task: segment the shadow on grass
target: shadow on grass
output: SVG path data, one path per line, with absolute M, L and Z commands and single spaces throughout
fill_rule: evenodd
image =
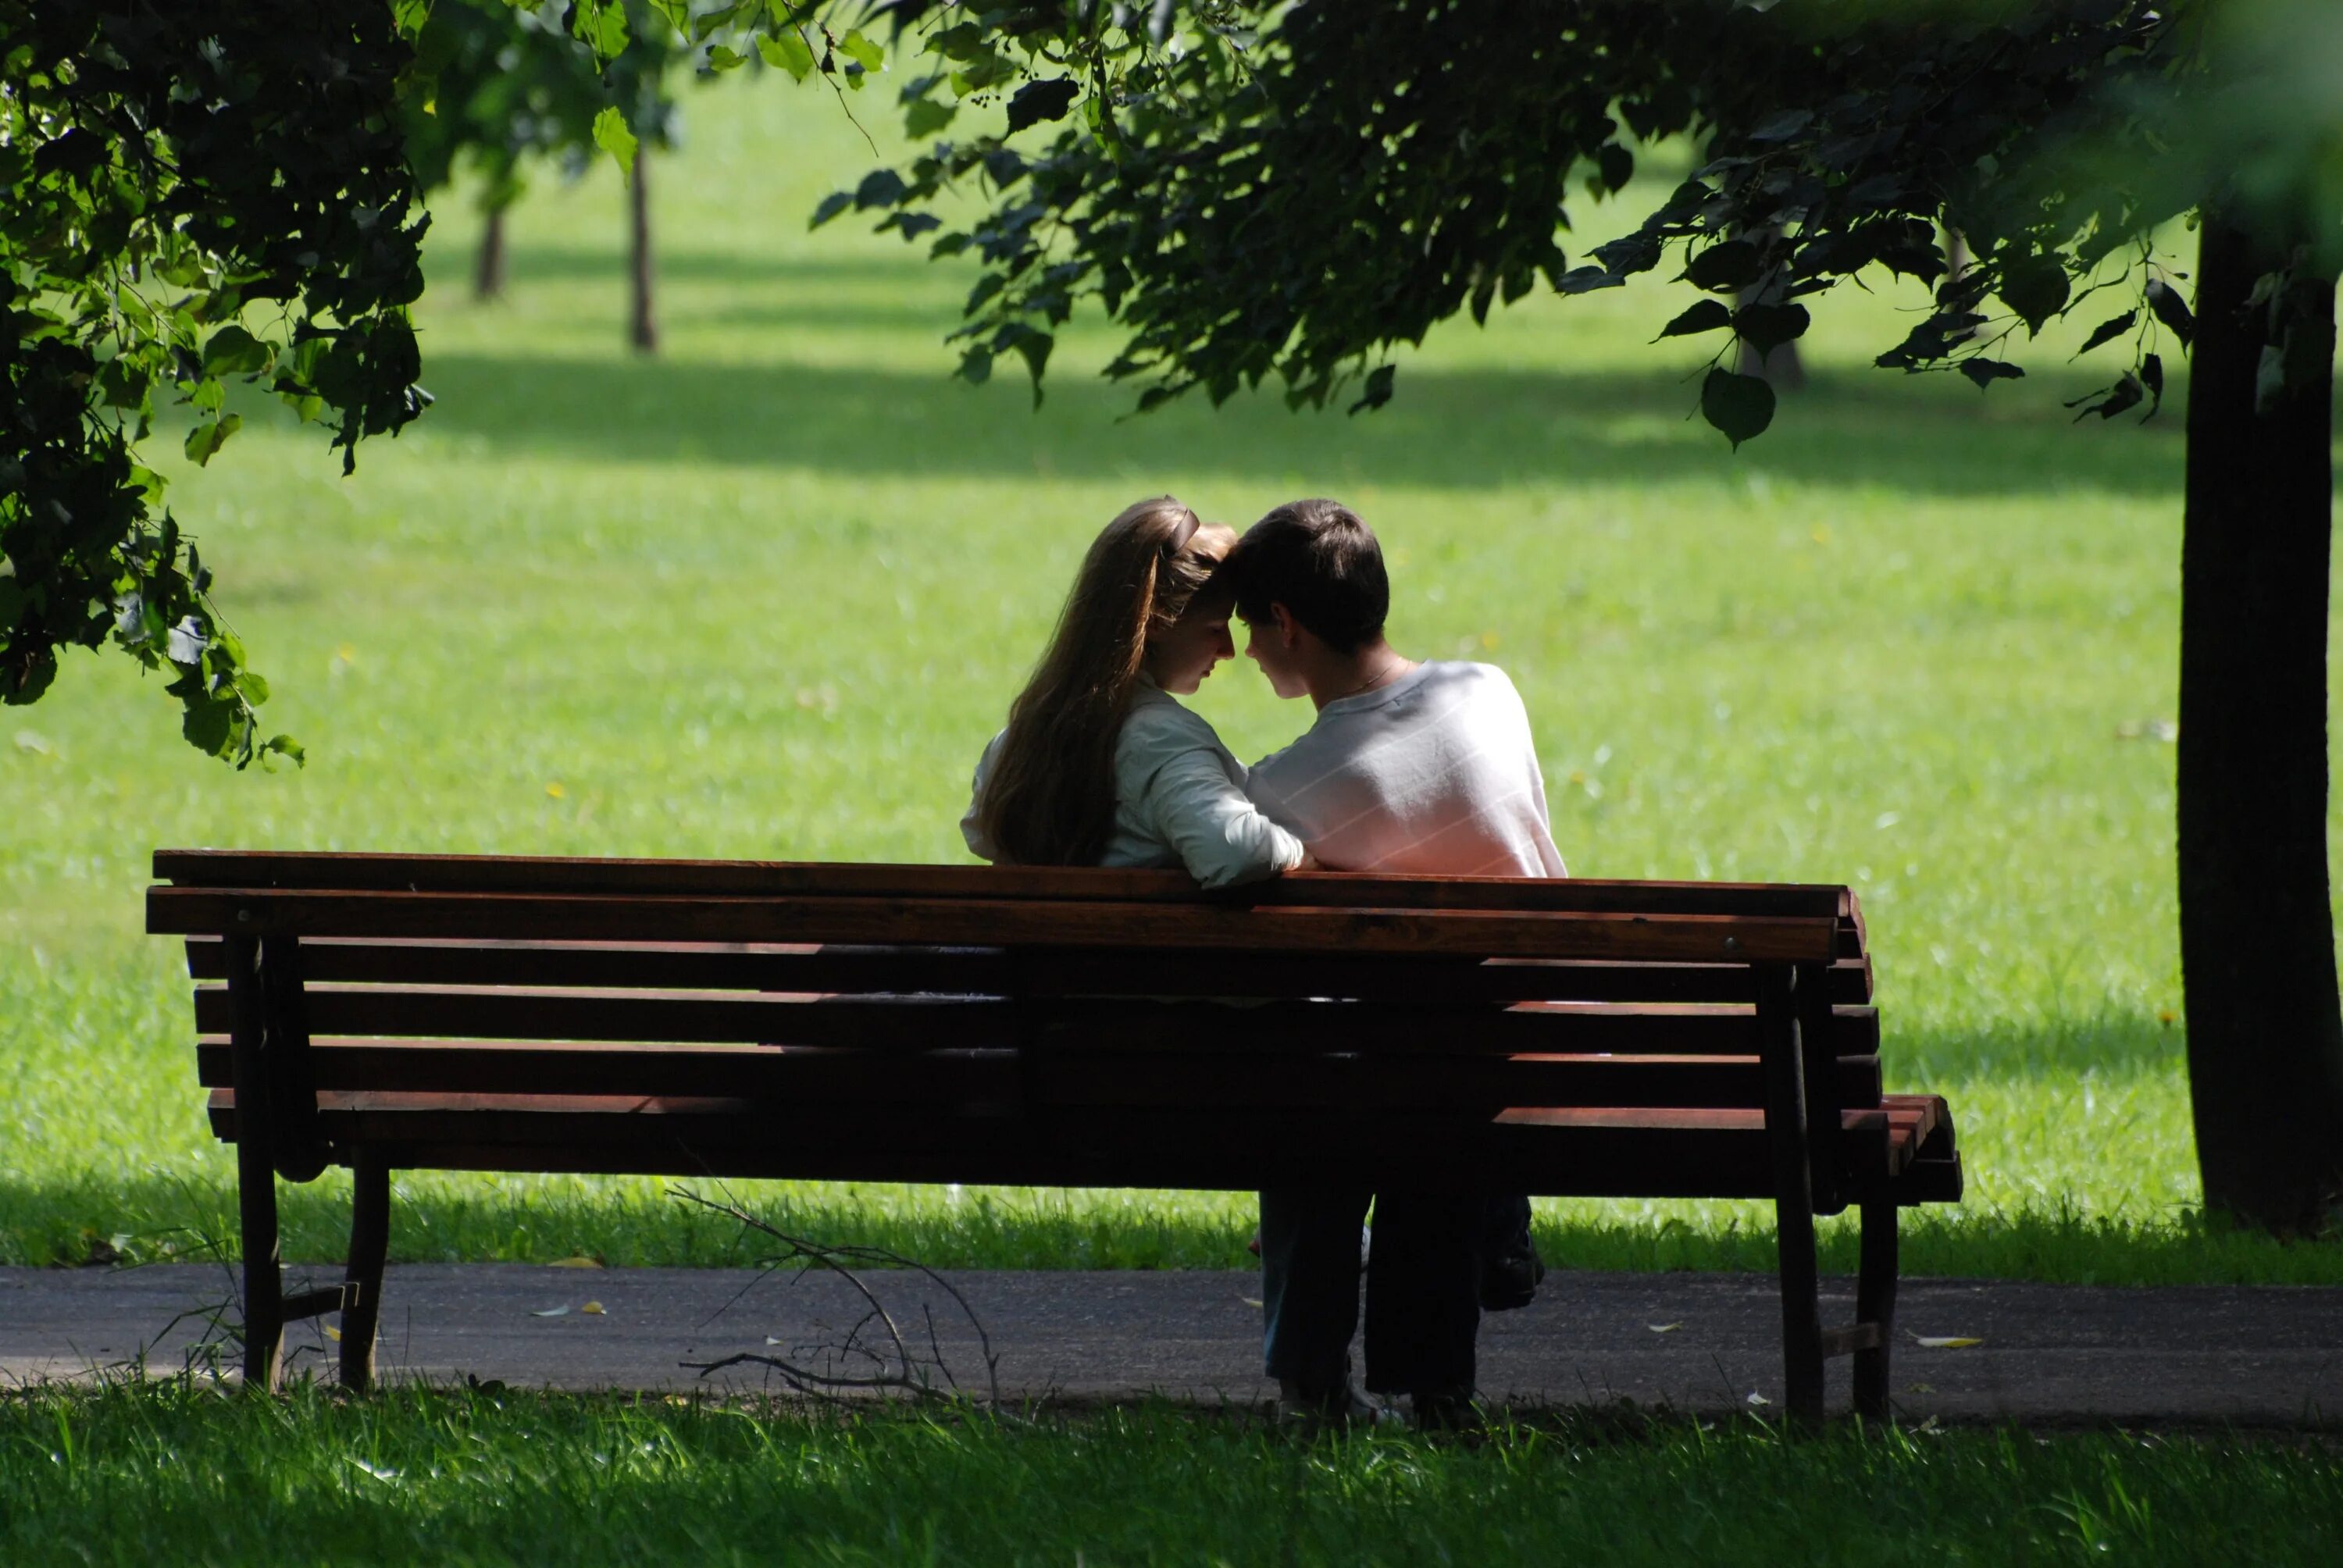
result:
M 948 1204 L 938 1191 L 876 1205 L 848 1185 L 780 1189 L 749 1182 L 731 1184 L 749 1208 L 797 1234 L 880 1247 L 942 1269 L 1250 1269 L 1251 1204 L 1186 1207 L 1174 1200 L 1135 1213 L 969 1187 Z M 2210 1283 L 2343 1286 L 2343 1237 L 2294 1243 L 2207 1223 L 2191 1211 L 2165 1215 L 2097 1214 L 2056 1201 L 2016 1210 L 1922 1209 L 1903 1217 L 1903 1271 L 1909 1276 L 2000 1278 L 2096 1285 Z M 548 1186 L 451 1176 L 398 1176 L 389 1253 L 396 1262 L 552 1261 L 582 1254 L 615 1266 L 750 1267 L 763 1249 L 728 1221 L 676 1204 L 656 1181 L 608 1180 Z M 44 1267 L 108 1261 L 206 1261 L 237 1254 L 233 1176 L 226 1172 L 192 1183 L 103 1173 L 0 1179 L 0 1262 Z M 1777 1265 L 1770 1203 L 1748 1202 L 1687 1209 L 1567 1200 L 1539 1205 L 1538 1245 L 1554 1268 L 1600 1271 L 1774 1271 Z M 348 1179 L 336 1171 L 313 1185 L 279 1188 L 287 1261 L 334 1268 L 347 1251 Z M 1850 1276 L 1856 1267 L 1857 1232 L 1853 1214 L 1824 1221 L 1820 1241 L 1825 1272 Z
M 1126 478 L 1159 487 L 1208 474 L 1281 485 L 1375 483 L 1476 490 L 1532 482 L 1632 487 L 1765 477 L 1818 487 L 1878 488 L 1926 497 L 2001 497 L 2093 491 L 2177 503 L 2184 472 L 2179 423 L 2069 428 L 2049 386 L 1997 389 L 1991 398 L 1937 379 L 1917 386 L 1881 372 L 1825 373 L 1783 411 L 1773 430 L 1736 456 L 1694 418 L 1695 384 L 1675 374 L 1405 368 L 1394 404 L 1373 415 L 1290 414 L 1272 397 L 1240 397 L 1217 414 L 1198 398 L 1141 418 L 1128 418 L 1136 393 L 1090 376 L 1054 378 L 1037 414 L 1020 377 L 972 389 L 936 371 L 563 359 L 447 354 L 429 357 L 425 379 L 438 399 L 427 427 L 521 452 L 632 461 L 850 471 L 863 476 Z

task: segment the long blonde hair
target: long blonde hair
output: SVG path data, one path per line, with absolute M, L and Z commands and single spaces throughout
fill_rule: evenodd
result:
M 1113 761 L 1116 739 L 1143 670 L 1148 635 L 1171 629 L 1230 548 L 1228 530 L 1201 526 L 1192 510 L 1168 495 L 1128 507 L 1102 530 L 1087 552 L 1047 648 L 1014 704 L 978 809 L 978 823 L 1007 860 L 1028 865 L 1095 865 L 1111 837 L 1115 804 Z

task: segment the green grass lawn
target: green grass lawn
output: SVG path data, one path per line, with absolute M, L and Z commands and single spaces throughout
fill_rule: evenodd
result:
M 1788 1442 L 1753 1422 L 1717 1427 L 1580 1421 L 1503 1428 L 1482 1443 L 1383 1435 L 1309 1441 L 1242 1414 L 1141 1409 L 1090 1417 L 811 1413 L 725 1404 L 406 1390 L 347 1403 L 307 1385 L 279 1403 L 171 1383 L 85 1392 L 61 1389 L 0 1396 L 0 1554 L 15 1563 L 252 1562 L 285 1553 L 338 1563 L 1875 1563 L 1914 1557 L 1942 1563 L 2328 1563 L 2343 1512 L 2343 1466 L 2331 1444 L 2204 1437 L 1842 1429 L 1824 1439 Z
M 77 1260 L 98 1237 L 146 1257 L 233 1231 L 232 1161 L 202 1125 L 178 955 L 139 932 L 147 853 L 157 845 L 910 860 L 956 859 L 969 769 L 1042 641 L 1081 546 L 1122 504 L 1166 489 L 1239 524 L 1295 494 L 1334 493 L 1361 508 L 1388 545 L 1403 649 L 1500 661 L 1523 689 L 1538 732 L 1559 845 L 1580 875 L 1846 880 L 1863 895 L 1876 951 L 1889 1084 L 1949 1094 L 1969 1153 L 1970 1201 L 1913 1224 L 1910 1270 L 2056 1278 L 2343 1281 L 2343 1245 L 2283 1247 L 2200 1230 L 2181 1052 L 2171 819 L 2180 490 L 2179 420 L 2070 427 L 2058 401 L 2092 385 L 2062 340 L 2025 356 L 2035 375 L 1985 397 L 1955 378 L 1902 379 L 1866 363 L 1904 332 L 1908 291 L 1831 301 L 1809 345 L 1814 385 L 1737 457 L 1694 417 L 1696 349 L 1646 342 L 1678 303 L 1653 286 L 1524 304 L 1408 354 L 1393 407 L 1368 417 L 1292 414 L 1270 397 L 1127 417 L 1134 395 L 1096 378 L 1112 341 L 1093 327 L 1070 334 L 1038 413 L 1021 383 L 961 387 L 940 344 L 970 276 L 845 226 L 809 235 L 804 215 L 871 157 L 825 96 L 738 81 L 689 98 L 689 150 L 658 171 L 664 353 L 643 361 L 621 347 L 620 199 L 613 170 L 537 189 L 513 216 L 510 296 L 484 307 L 466 296 L 472 218 L 458 199 L 437 216 L 421 324 L 433 410 L 341 480 L 322 437 L 262 407 L 208 471 L 175 470 L 175 505 L 221 578 L 221 600 L 277 693 L 266 717 L 308 746 L 306 771 L 235 775 L 182 745 L 170 702 L 117 655 L 71 659 L 48 699 L 0 719 L 0 1260 Z M 940 1264 L 1238 1264 L 1252 1215 L 1242 1196 L 772 1186 L 752 1196 L 800 1231 L 892 1245 Z M 652 1181 L 402 1176 L 393 1256 L 707 1262 L 737 1255 L 738 1239 L 678 1211 Z M 1771 1267 L 1767 1211 L 1741 1203 L 1544 1203 L 1548 1253 L 1583 1266 Z M 1242 757 L 1280 746 L 1308 720 L 1241 665 L 1216 675 L 1197 702 Z M 288 1256 L 338 1257 L 345 1190 L 334 1178 L 288 1195 Z

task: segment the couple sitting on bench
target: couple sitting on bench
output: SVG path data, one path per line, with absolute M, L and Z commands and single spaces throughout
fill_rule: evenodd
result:
M 1301 500 L 1272 510 L 1242 537 L 1166 497 L 1126 508 L 1090 547 L 1049 648 L 978 765 L 963 834 L 986 860 L 1026 865 L 1183 867 L 1207 889 L 1236 885 L 1302 868 L 1407 874 L 1558 877 L 1567 874 L 1549 831 L 1544 785 L 1523 706 L 1506 675 L 1490 665 L 1407 659 L 1383 635 L 1390 591 L 1379 544 L 1361 518 L 1332 500 Z M 1480 1311 L 1524 1304 L 1543 1271 L 1529 1242 L 1526 1197 L 1379 1192 L 1366 1293 L 1365 1389 L 1408 1397 L 1426 1425 L 1462 1420 L 1473 1397 Z M 1351 1382 L 1349 1345 L 1357 1324 L 1364 1192 L 1294 1189 L 1260 1194 L 1267 1371 L 1291 1410 L 1340 1421 L 1375 1419 L 1380 1411 Z M 1233 653 L 1232 612 L 1249 627 L 1247 652 L 1281 698 L 1310 697 L 1318 715 L 1306 734 L 1249 769 L 1234 759 L 1208 722 L 1178 703 Z

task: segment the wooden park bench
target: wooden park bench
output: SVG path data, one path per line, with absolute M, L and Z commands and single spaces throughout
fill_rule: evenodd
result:
M 1957 1199 L 1962 1173 L 1944 1100 L 1884 1092 L 1869 966 L 1855 899 L 1843 887 L 1299 875 L 1210 895 L 1176 872 L 163 850 L 156 855 L 148 930 L 186 938 L 212 1128 L 238 1150 L 248 1382 L 275 1387 L 287 1321 L 338 1311 L 342 1381 L 361 1388 L 372 1380 L 393 1170 L 423 1169 L 1236 1190 L 1299 1183 L 1649 1198 L 1772 1198 L 1776 1211 L 1789 1411 L 1819 1418 L 1826 1357 L 1853 1354 L 1855 1409 L 1876 1419 L 1887 1411 L 1899 1206 Z M 307 1182 L 336 1164 L 355 1176 L 349 1263 L 342 1285 L 287 1296 L 282 1290 L 274 1178 Z M 1814 1218 L 1854 1205 L 1862 1216 L 1855 1323 L 1823 1327 Z

